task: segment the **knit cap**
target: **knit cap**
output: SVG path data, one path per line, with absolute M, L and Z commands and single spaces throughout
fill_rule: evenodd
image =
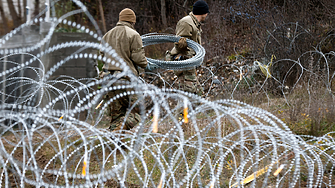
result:
M 130 8 L 126 8 L 122 10 L 119 15 L 119 21 L 125 21 L 129 22 L 136 23 L 136 16 L 133 10 L 129 9 Z
M 194 15 L 202 15 L 208 13 L 209 13 L 209 9 L 208 5 L 205 1 L 201 0 L 198 0 L 198 1 L 194 3 L 192 12 L 193 12 Z

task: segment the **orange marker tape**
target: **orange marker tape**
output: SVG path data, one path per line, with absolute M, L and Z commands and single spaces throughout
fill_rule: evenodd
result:
M 184 122 L 187 123 L 188 123 L 188 107 L 184 107 Z
M 153 117 L 153 130 L 151 130 L 155 133 L 159 132 L 158 131 L 158 118 L 155 114 Z
M 97 109 L 102 105 L 103 101 L 103 99 L 97 106 L 95 109 Z
M 58 119 L 59 122 L 62 118 L 63 120 L 63 116 L 62 116 Z
M 85 176 L 86 176 L 86 171 L 87 163 L 85 159 L 83 163 L 82 175 Z
M 153 125 L 153 130 L 151 130 L 155 133 L 159 132 L 158 131 L 158 124 L 159 112 L 159 108 L 158 104 L 155 104 L 154 108 L 153 117 L 153 123 L 152 127 Z
M 157 188 L 161 188 L 163 184 L 163 180 L 165 176 L 165 173 L 163 173 L 161 177 L 160 182 Z
M 275 171 L 273 175 L 276 176 L 283 170 L 284 166 L 284 164 L 281 164 L 283 165 L 279 165 L 281 166 Z
M 163 183 L 163 180 L 161 179 L 159 184 L 157 188 L 161 188 Z

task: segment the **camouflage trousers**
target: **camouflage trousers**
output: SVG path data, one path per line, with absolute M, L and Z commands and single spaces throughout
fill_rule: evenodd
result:
M 139 115 L 139 111 L 138 107 L 133 108 L 130 112 L 130 109 L 137 100 L 137 96 L 125 96 L 120 98 L 119 98 L 110 103 L 108 106 L 107 112 L 111 118 L 111 122 L 109 129 L 112 131 L 125 130 L 129 130 L 136 126 L 141 120 L 141 116 Z M 117 90 L 119 91 L 114 91 L 110 92 L 105 96 L 105 100 L 107 100 L 107 101 L 113 97 L 117 94 L 125 92 L 125 90 Z
M 197 78 L 196 74 L 196 70 L 194 67 L 193 69 L 181 71 L 174 71 L 175 74 L 178 78 L 178 83 L 177 81 L 178 87 L 178 89 L 191 93 L 196 94 L 200 96 L 203 94 L 203 89 Z M 193 56 L 193 52 L 190 52 L 186 55 L 182 55 L 178 54 L 176 55 L 172 55 L 170 51 L 167 51 L 165 55 L 165 60 L 170 61 L 177 61 L 178 59 L 183 60 L 191 58 Z
M 114 100 L 108 105 L 107 110 L 108 115 L 111 117 L 110 125 L 109 129 L 112 131 L 125 130 L 129 130 L 136 126 L 141 120 L 141 116 L 139 114 L 139 110 L 138 106 L 134 106 L 134 105 L 138 99 L 139 98 L 135 95 L 128 95 L 121 97 Z M 104 97 L 105 102 L 107 102 L 114 97 L 121 94 L 132 90 L 128 89 L 119 89 L 117 90 L 109 91 Z M 117 82 L 112 85 L 113 86 L 123 85 L 119 82 L 123 82 L 122 81 L 126 82 L 127 80 L 126 78 L 122 78 L 118 80 L 121 81 Z
M 196 94 L 200 96 L 203 94 L 203 89 L 198 80 L 196 76 L 196 69 L 194 68 L 190 70 L 178 71 L 174 71 L 174 72 L 178 77 L 178 83 L 179 89 L 187 92 Z

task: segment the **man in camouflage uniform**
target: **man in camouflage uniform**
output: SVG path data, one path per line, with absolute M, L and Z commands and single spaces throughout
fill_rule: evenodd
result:
M 190 39 L 200 44 L 201 46 L 201 35 L 202 31 L 201 26 L 201 22 L 204 22 L 209 12 L 209 8 L 207 2 L 200 0 L 194 3 L 192 12 L 190 12 L 188 16 L 183 17 L 177 24 L 176 29 L 176 35 Z M 203 90 L 197 78 L 196 74 L 196 70 L 194 67 L 193 69 L 181 71 L 174 71 L 180 81 L 179 88 L 187 92 L 194 93 L 199 95 L 203 95 Z M 175 43 L 175 47 L 170 52 L 168 51 L 166 56 L 166 60 L 172 61 L 173 60 L 181 60 L 185 59 L 190 58 L 195 55 L 195 51 L 192 49 L 187 47 L 186 39 L 181 38 L 178 43 Z M 186 44 L 187 49 L 185 52 L 185 46 Z
M 142 40 L 138 32 L 133 28 L 136 21 L 136 15 L 131 9 L 127 8 L 121 11 L 119 15 L 119 21 L 116 26 L 105 34 L 102 41 L 112 47 L 115 51 L 126 63 L 135 76 L 139 76 L 139 74 L 137 66 L 144 68 L 148 65 L 145 55 Z M 141 119 L 138 106 L 134 107 L 132 106 L 138 99 L 136 95 L 129 95 L 118 98 L 108 105 L 108 113 L 111 117 L 111 124 L 109 129 L 112 131 L 121 130 L 129 130 L 139 123 Z M 104 62 L 103 70 L 100 74 L 100 78 L 110 74 L 114 76 L 121 73 L 122 69 L 114 64 L 106 63 Z M 125 89 L 117 89 L 119 90 L 109 91 L 105 98 L 106 101 L 120 94 L 129 91 Z M 121 77 L 118 81 L 113 84 L 113 86 L 129 84 L 129 77 Z M 100 51 L 103 56 L 105 55 L 113 61 L 113 57 Z M 133 110 L 127 115 L 130 107 Z

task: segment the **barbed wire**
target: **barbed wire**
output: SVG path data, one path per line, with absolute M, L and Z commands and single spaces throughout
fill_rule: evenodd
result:
M 289 73 L 280 78 L 276 77 L 271 69 L 282 62 L 287 61 L 301 68 L 298 78 L 290 88 L 293 90 L 305 72 L 321 74 L 310 69 L 302 60 L 305 54 L 319 55 L 327 66 L 335 53 L 323 53 L 319 51 L 305 52 L 298 60 L 280 59 L 248 64 L 242 61 L 214 66 L 202 65 L 205 77 L 201 84 L 210 83 L 206 97 L 224 87 L 228 89 L 227 82 L 220 73 L 220 69 L 228 69 L 233 77 L 230 90 L 225 91 L 232 99 L 210 100 L 197 95 L 181 91 L 163 75 L 167 70 L 159 70 L 151 74 L 166 84 L 161 88 L 148 83 L 146 79 L 134 76 L 126 65 L 110 46 L 92 42 L 80 41 L 65 42 L 55 46 L 48 47 L 36 55 L 29 53 L 47 43 L 51 38 L 55 27 L 60 23 L 60 19 L 52 19 L 52 26 L 46 38 L 32 47 L 2 50 L 0 62 L 10 64 L 12 68 L 0 72 L 2 89 L 1 93 L 0 130 L 0 163 L 1 167 L 0 184 L 4 187 L 90 187 L 118 185 L 122 187 L 248 187 L 332 187 L 334 166 L 334 132 L 330 132 L 320 137 L 298 135 L 292 132 L 288 125 L 274 115 L 264 110 L 233 99 L 245 80 L 250 80 L 260 66 L 264 71 L 259 73 L 264 80 L 247 81 L 246 87 L 243 91 L 248 90 L 257 94 L 264 92 L 265 85 L 271 78 L 285 88 Z M 133 95 L 139 96 L 135 103 L 141 106 L 141 121 L 134 129 L 127 131 L 123 130 L 111 132 L 106 129 L 105 112 L 108 105 L 119 98 Z M 116 76 L 110 75 L 102 79 L 90 78 L 77 79 L 68 75 L 52 79 L 56 71 L 70 60 L 82 59 L 100 60 L 120 67 L 124 70 Z M 103 51 L 116 59 L 109 59 L 95 54 L 78 51 L 66 57 L 47 70 L 43 66 L 43 57 L 59 50 L 74 47 L 84 47 Z M 101 101 L 102 97 L 109 91 L 125 91 L 106 101 Z M 8 60 L 12 56 L 22 56 L 29 58 L 23 64 Z M 334 74 L 328 69 L 326 87 L 331 90 L 331 84 Z M 15 30 L 3 38 L 1 48 L 16 34 Z M 87 12 L 83 4 L 73 1 L 82 9 L 72 13 Z M 82 29 L 100 41 L 99 35 L 87 29 Z M 65 21 L 65 16 L 62 22 L 74 27 L 81 28 L 76 23 Z M 121 85 L 115 86 L 123 76 L 130 78 Z M 34 72 L 33 76 L 24 76 L 27 71 Z M 26 28 L 25 23 L 18 30 Z M 80 114 L 85 114 L 85 118 L 80 118 Z M 128 117 L 133 105 L 128 112 Z

